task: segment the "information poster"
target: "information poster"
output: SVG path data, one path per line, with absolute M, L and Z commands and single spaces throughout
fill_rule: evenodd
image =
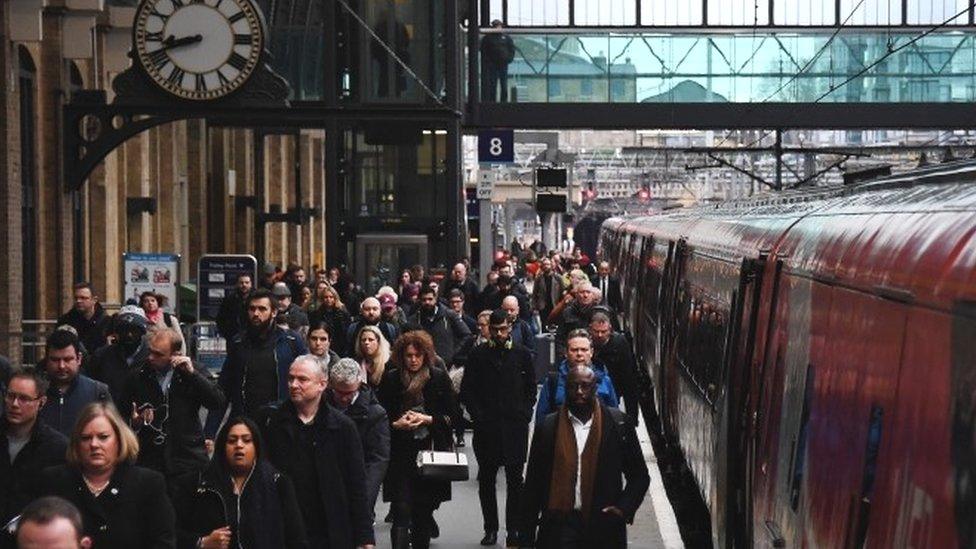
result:
M 257 282 L 257 259 L 250 255 L 214 255 L 203 255 L 198 262 L 198 321 L 213 321 L 217 318 L 223 298 L 235 290 L 238 277 L 242 274 L 249 274 L 252 278 L 252 282 L 255 286 Z
M 170 313 L 176 313 L 177 302 L 177 287 L 179 280 L 180 255 L 159 253 L 123 253 L 123 279 L 124 295 L 123 302 L 132 299 L 138 300 L 141 294 L 147 290 L 165 296 L 166 303 L 163 309 Z

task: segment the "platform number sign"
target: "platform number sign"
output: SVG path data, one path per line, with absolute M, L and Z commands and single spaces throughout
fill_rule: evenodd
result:
M 483 130 L 479 132 L 479 153 L 478 155 L 479 163 L 510 163 L 514 162 L 514 132 L 511 130 Z

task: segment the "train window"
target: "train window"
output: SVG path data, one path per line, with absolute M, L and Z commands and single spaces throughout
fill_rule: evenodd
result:
M 790 491 L 790 506 L 794 512 L 798 511 L 802 482 L 804 473 L 808 435 L 810 407 L 814 388 L 815 374 L 815 366 L 809 363 L 806 378 L 803 403 L 801 412 L 800 425 L 798 437 L 794 452 Z
M 679 360 L 683 368 L 708 400 L 712 398 L 710 386 L 716 385 L 721 374 L 721 366 L 723 361 L 728 320 L 728 307 L 717 302 L 685 282 L 678 292 L 678 339 L 677 350 Z

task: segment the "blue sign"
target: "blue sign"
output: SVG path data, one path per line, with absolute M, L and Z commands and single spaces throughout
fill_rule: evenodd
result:
M 478 159 L 479 163 L 514 163 L 514 130 L 481 130 L 479 134 Z
M 252 255 L 208 255 L 201 256 L 198 265 L 198 321 L 216 320 L 222 302 L 225 296 L 235 291 L 238 277 L 243 274 L 247 274 L 251 276 L 253 287 L 257 287 L 257 260 Z

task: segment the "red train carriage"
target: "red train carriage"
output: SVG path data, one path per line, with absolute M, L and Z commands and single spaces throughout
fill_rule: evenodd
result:
M 615 265 L 621 278 L 626 310 L 621 311 L 653 388 L 654 405 L 665 434 L 680 445 L 710 513 L 714 546 L 841 547 L 976 547 L 976 174 L 976 164 L 960 162 L 853 187 L 821 189 L 637 218 L 612 218 L 603 224 L 600 252 Z

